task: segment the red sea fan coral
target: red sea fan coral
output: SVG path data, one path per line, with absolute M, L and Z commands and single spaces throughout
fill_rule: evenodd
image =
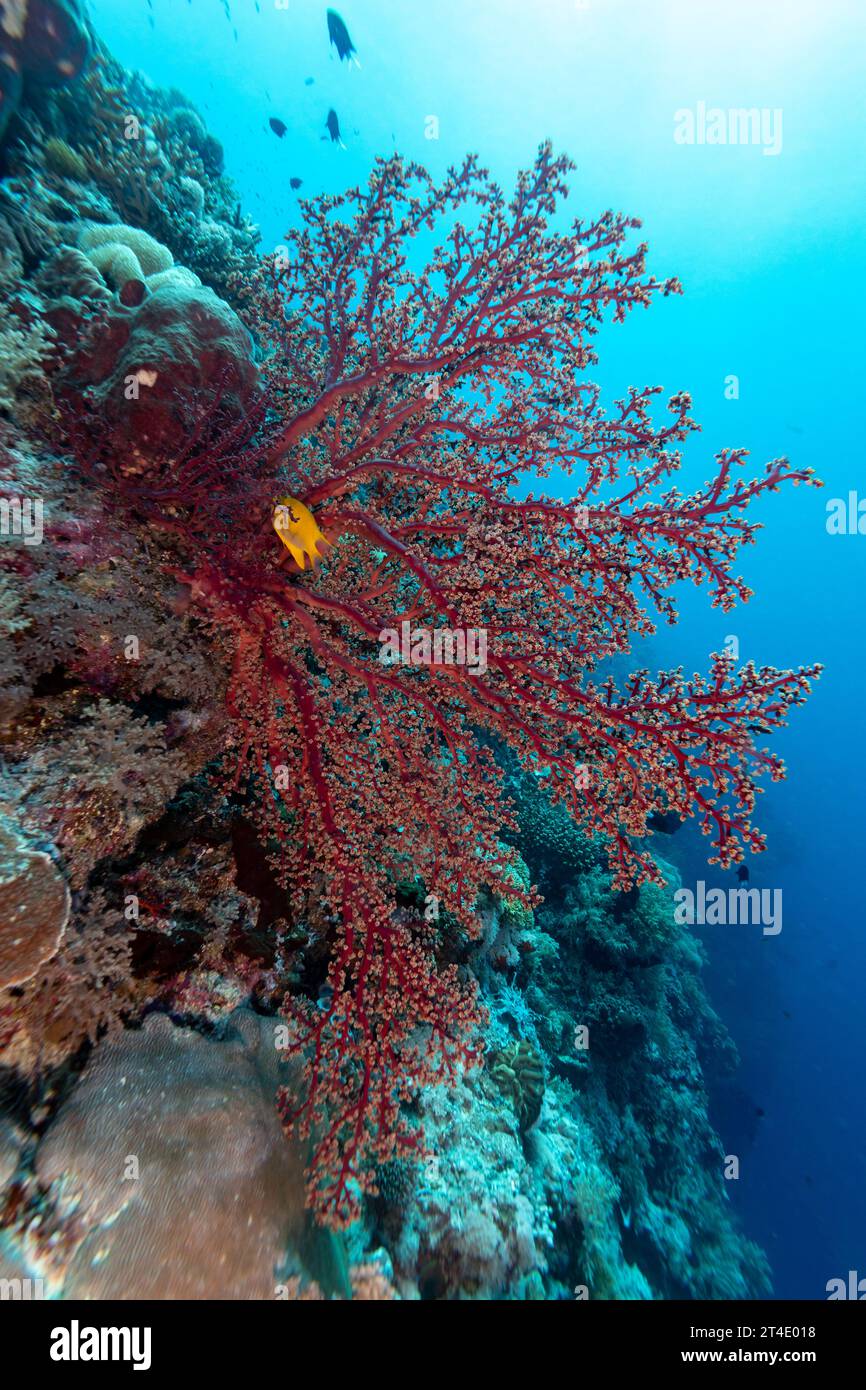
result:
M 754 540 L 746 505 L 784 482 L 810 480 L 781 458 L 750 482 L 738 475 L 746 453 L 725 450 L 709 483 L 685 494 L 664 483 L 681 465 L 679 446 L 695 428 L 687 394 L 674 395 L 660 424 L 651 409 L 661 388 L 633 389 L 608 413 L 588 375 L 598 325 L 680 287 L 645 274 L 645 246 L 625 246 L 636 221 L 612 213 L 556 232 L 551 221 L 571 165 L 544 146 L 509 202 L 471 158 L 437 187 L 422 169 L 395 158 L 378 162 L 367 188 L 302 204 L 304 224 L 243 291 L 246 316 L 262 347 L 269 402 L 264 414 L 216 440 L 214 415 L 168 472 L 135 477 L 108 460 L 114 493 L 163 541 L 163 559 L 232 666 L 228 702 L 237 753 L 236 785 L 251 795 L 262 837 L 318 947 L 329 950 L 331 963 L 319 1007 L 292 995 L 287 1001 L 290 1043 L 305 1057 L 304 1090 L 283 1107 L 315 1140 L 310 1195 L 322 1218 L 336 1225 L 354 1218 L 374 1164 L 421 1143 L 401 1114 L 415 1087 L 474 1060 L 475 993 L 454 964 L 462 939 L 477 934 L 476 901 L 482 886 L 516 896 L 501 832 L 516 829 L 493 747 L 506 745 L 607 851 L 618 888 L 660 874 L 638 843 L 655 811 L 698 817 L 724 867 L 764 844 L 750 820 L 760 779 L 783 775 L 780 759 L 756 746 L 754 730 L 778 728 L 818 670 L 741 669 L 716 655 L 708 677 L 638 671 L 621 690 L 598 667 L 654 628 L 651 610 L 673 623 L 676 582 L 708 583 L 713 604 L 726 610 L 750 593 L 732 567 L 740 547 Z M 329 544 L 301 570 L 272 526 L 275 500 L 302 503 Z M 427 895 L 424 915 L 396 909 L 395 884 L 409 879 Z M 524 491 L 523 479 L 570 478 L 569 500 Z

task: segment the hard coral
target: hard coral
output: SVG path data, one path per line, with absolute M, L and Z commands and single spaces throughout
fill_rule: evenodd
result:
M 147 1000 L 144 992 L 137 991 L 132 980 L 128 924 L 106 904 L 104 896 L 96 891 L 79 901 L 56 954 L 44 962 L 23 985 L 0 992 L 0 1059 L 5 1066 L 15 1067 L 22 1076 L 37 1077 L 41 1069 L 66 1063 L 85 1042 L 93 1044 L 104 1034 L 118 1033 L 124 1020 L 135 1015 Z
M 277 1077 L 272 1025 L 251 1013 L 239 1010 L 225 1036 L 209 1039 L 173 1024 L 163 1015 L 151 1015 L 139 1032 L 128 1032 L 99 1049 L 38 1150 L 38 1175 L 64 1216 L 73 1219 L 79 1235 L 71 1260 L 50 1272 L 65 1297 L 273 1299 L 285 1270 L 304 1270 L 302 1250 L 322 1283 L 349 1293 L 330 1237 L 309 1235 L 304 1207 L 303 1160 L 297 1149 L 285 1144 L 271 1103 Z
M 79 237 L 79 244 L 101 272 L 103 263 L 107 263 L 118 247 L 122 247 L 134 257 L 140 274 L 145 277 L 167 270 L 174 264 L 171 251 L 146 232 L 139 228 L 122 224 L 106 225 L 92 224 L 83 228 Z
M 187 282 L 172 273 L 171 280 L 163 281 L 134 308 L 115 302 L 78 355 L 70 376 L 77 386 L 87 387 L 89 404 L 106 432 L 106 440 L 122 470 L 132 475 L 151 468 L 170 467 L 173 456 L 194 437 L 199 419 L 218 404 L 225 419 L 237 421 L 256 399 L 258 378 L 250 336 L 232 309 L 209 288 Z
M 511 1102 L 523 1132 L 528 1131 L 537 1121 L 541 1111 L 545 1088 L 545 1078 L 543 1062 L 533 1047 L 527 1041 L 520 1040 L 514 1042 L 504 1049 L 491 1055 L 489 1061 L 491 1076 L 500 1090 Z
M 53 346 L 53 333 L 50 327 L 21 301 L 7 300 L 0 309 L 0 413 L 29 426 L 38 432 L 40 424 L 52 411 L 50 387 L 46 379 L 46 368 Z
M 61 873 L 46 853 L 29 848 L 25 839 L 6 818 L 0 820 L 0 989 L 21 984 L 35 975 L 41 965 L 57 952 L 69 918 L 71 900 L 68 888 Z
M 62 84 L 81 74 L 91 55 L 92 43 L 82 0 L 13 0 L 7 10 L 2 26 L 5 53 L 16 57 L 29 78 L 49 85 Z
M 206 173 L 212 176 L 218 176 L 222 174 L 224 166 L 224 154 L 221 144 L 206 128 L 199 114 L 188 106 L 173 110 L 169 118 L 169 125 L 172 132 L 179 137 L 200 157 Z
M 91 56 L 92 42 L 81 0 L 7 0 L 0 16 L 0 90 L 0 139 L 2 139 L 8 120 L 20 102 L 23 75 L 30 81 L 51 86 L 67 83 L 82 74 Z
M 88 176 L 88 169 L 85 160 L 64 140 L 54 137 L 46 142 L 44 154 L 47 167 L 52 172 L 63 178 L 71 178 L 81 183 L 85 182 Z
M 137 228 L 123 225 L 107 226 L 98 224 L 85 227 L 80 234 L 80 245 L 91 262 L 112 288 L 118 292 L 122 303 L 128 307 L 136 307 L 149 294 L 168 285 L 193 287 L 202 285 L 200 278 L 187 267 L 175 264 L 171 251 L 147 233 Z M 131 294 L 132 286 L 138 287 L 139 294 Z

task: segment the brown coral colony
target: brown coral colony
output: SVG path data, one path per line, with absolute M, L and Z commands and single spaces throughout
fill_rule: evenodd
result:
M 739 1233 L 713 1171 L 687 1166 L 670 1136 L 688 1127 L 703 1155 L 719 1147 L 707 1114 L 701 1050 L 734 1051 L 700 986 L 700 951 L 672 919 L 676 871 L 648 846 L 654 823 L 697 821 L 722 871 L 764 848 L 752 816 L 761 787 L 785 771 L 763 742 L 805 698 L 819 667 L 781 670 L 714 654 L 708 674 L 610 675 L 659 621 L 675 622 L 677 586 L 702 583 L 724 613 L 750 594 L 734 567 L 756 530 L 745 508 L 784 485 L 815 481 L 780 458 L 749 478 L 744 449 L 719 452 L 709 481 L 684 495 L 671 483 L 694 425 L 689 396 L 633 387 L 608 410 L 589 377 L 598 327 L 681 287 L 649 275 L 635 220 L 612 212 L 553 231 L 573 166 L 546 142 L 507 198 L 472 155 L 437 181 L 400 155 L 375 160 L 368 185 L 304 201 L 286 255 L 260 255 L 258 226 L 243 212 L 219 142 L 184 96 L 126 71 L 91 33 L 80 0 L 0 0 L 0 485 L 5 527 L 0 562 L 0 1078 L 16 1096 L 14 1118 L 0 1117 L 0 1258 L 30 1263 L 57 1297 L 362 1299 L 568 1296 L 578 1280 L 604 1298 L 747 1296 L 767 1287 L 764 1256 Z M 475 665 L 430 656 L 430 632 L 453 642 L 484 632 Z M 327 12 L 338 68 L 356 52 L 343 20 Z M 419 270 L 417 244 L 435 229 L 442 239 Z M 521 488 L 560 476 L 567 498 Z M 572 1042 L 583 1024 L 593 1032 L 591 1061 Z M 148 1171 L 127 1181 L 123 1163 L 141 1155 Z

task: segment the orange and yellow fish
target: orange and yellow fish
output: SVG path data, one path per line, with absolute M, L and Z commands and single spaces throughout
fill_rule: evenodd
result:
M 312 569 L 330 544 L 320 529 L 312 512 L 303 503 L 287 495 L 274 503 L 273 526 L 280 539 L 289 551 L 297 566 L 303 571 L 308 568 Z

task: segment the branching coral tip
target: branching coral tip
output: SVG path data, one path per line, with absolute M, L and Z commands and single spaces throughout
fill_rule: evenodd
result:
M 307 559 L 311 570 L 320 558 L 329 543 L 321 531 L 312 512 L 302 503 L 293 497 L 287 496 L 277 500 L 274 507 L 273 522 L 275 531 L 292 556 L 297 566 L 304 571 L 307 567 Z

